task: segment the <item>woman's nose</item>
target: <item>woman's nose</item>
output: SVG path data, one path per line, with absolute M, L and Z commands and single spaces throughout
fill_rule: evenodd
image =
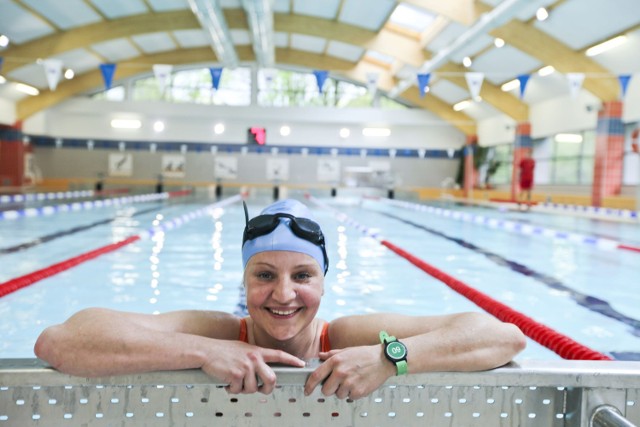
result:
M 296 298 L 297 293 L 295 289 L 295 285 L 289 278 L 285 277 L 277 281 L 272 294 L 273 299 L 278 302 L 282 303 L 286 303 Z

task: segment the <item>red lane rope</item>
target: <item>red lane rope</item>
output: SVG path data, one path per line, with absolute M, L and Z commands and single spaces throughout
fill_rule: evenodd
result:
M 77 265 L 102 255 L 116 250 L 122 247 L 137 241 L 142 237 L 135 235 L 115 243 L 108 245 L 52 265 L 47 267 L 22 276 L 14 278 L 6 282 L 0 283 L 0 298 L 48 277 L 69 269 Z
M 638 247 L 622 244 L 620 244 L 616 247 L 619 249 L 627 250 L 636 252 L 640 252 L 640 247 Z
M 381 240 L 380 243 L 407 260 L 430 275 L 439 280 L 486 311 L 502 321 L 515 324 L 530 338 L 553 351 L 565 359 L 580 360 L 612 360 L 610 357 L 591 349 L 556 331 L 505 305 L 429 264 L 386 240 Z

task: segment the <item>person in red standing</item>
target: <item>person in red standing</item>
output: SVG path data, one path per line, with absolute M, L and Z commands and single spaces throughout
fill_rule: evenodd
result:
M 518 165 L 519 169 L 519 176 L 520 198 L 525 199 L 528 205 L 531 201 L 531 193 L 533 185 L 535 164 L 535 160 L 529 155 L 525 155 L 520 161 Z

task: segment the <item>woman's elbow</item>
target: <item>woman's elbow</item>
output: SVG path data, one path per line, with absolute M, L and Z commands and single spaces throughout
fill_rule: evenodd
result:
M 524 350 L 527 344 L 526 336 L 524 334 L 516 325 L 510 323 L 506 323 L 502 326 L 504 327 L 505 347 L 509 350 L 508 358 L 507 362 L 511 361 L 515 356 Z
M 61 363 L 58 350 L 59 346 L 57 342 L 56 336 L 59 335 L 60 325 L 59 325 L 49 327 L 43 331 L 37 339 L 34 348 L 35 355 L 46 362 L 54 368 L 58 369 Z

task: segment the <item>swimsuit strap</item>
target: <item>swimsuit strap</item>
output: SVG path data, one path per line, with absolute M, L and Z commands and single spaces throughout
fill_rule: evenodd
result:
M 240 328 L 238 340 L 243 342 L 248 343 L 248 338 L 247 323 L 245 318 L 241 318 L 240 321 Z

